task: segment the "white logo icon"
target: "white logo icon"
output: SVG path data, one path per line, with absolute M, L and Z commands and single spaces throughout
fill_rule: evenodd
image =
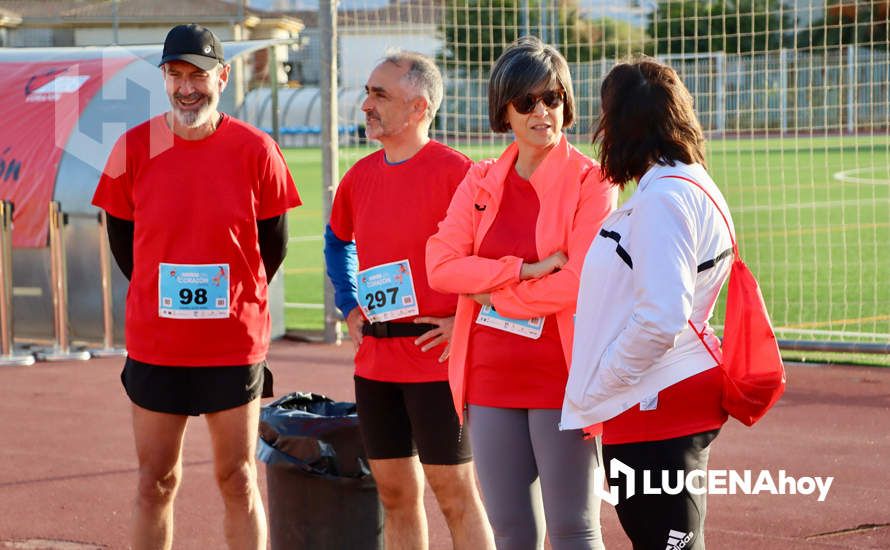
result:
M 642 480 L 637 477 L 634 469 L 615 458 L 609 460 L 609 475 L 601 464 L 594 471 L 593 489 L 596 495 L 605 502 L 614 506 L 618 504 L 620 483 L 607 484 L 607 477 L 616 480 L 623 476 L 625 480 L 623 487 L 624 499 L 631 499 L 640 489 L 643 495 L 663 494 L 676 495 L 684 490 L 693 495 L 759 494 L 763 493 L 780 495 L 789 494 L 809 495 L 818 491 L 818 502 L 824 501 L 834 480 L 834 476 L 822 477 L 811 477 L 805 476 L 797 478 L 787 475 L 786 470 L 779 470 L 776 480 L 770 471 L 763 470 L 758 473 L 747 470 L 740 471 L 719 469 L 683 471 L 658 471 L 642 470 Z M 642 487 L 637 487 L 640 480 Z M 610 489 L 603 488 L 608 484 Z
M 203 51 L 204 51 L 205 54 L 210 54 L 212 50 L 211 46 L 207 45 L 208 46 L 205 46 Z
M 680 550 L 686 547 L 689 542 L 691 541 L 694 536 L 694 532 L 685 533 L 674 530 L 670 530 L 667 544 L 665 550 Z
M 57 101 L 65 94 L 69 94 L 77 92 L 86 82 L 91 77 L 84 75 L 62 75 L 43 85 L 27 96 L 26 101 L 31 102 L 36 102 Z

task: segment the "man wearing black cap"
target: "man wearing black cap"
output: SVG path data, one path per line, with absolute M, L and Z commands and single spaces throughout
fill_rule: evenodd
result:
M 132 403 L 133 428 L 139 465 L 139 479 L 132 529 L 132 548 L 170 549 L 172 545 L 173 503 L 182 472 L 182 444 L 188 417 L 205 414 L 211 436 L 217 482 L 225 502 L 225 533 L 229 548 L 266 549 L 265 515 L 256 480 L 255 450 L 260 397 L 266 378 L 265 361 L 270 335 L 267 282 L 281 264 L 287 243 L 286 211 L 301 202 L 279 147 L 268 135 L 217 110 L 229 73 L 220 41 L 209 29 L 193 24 L 173 27 L 166 39 L 160 65 L 172 110 L 126 132 L 114 147 L 92 202 L 108 213 L 111 249 L 122 272 L 130 279 L 126 312 L 127 359 L 120 378 Z
M 164 72 L 166 88 L 173 110 L 174 123 L 179 123 L 184 139 L 198 139 L 210 135 L 215 129 L 219 116 L 217 110 L 220 94 L 227 84 L 230 67 L 224 63 L 222 45 L 216 36 L 208 29 L 193 24 L 174 27 L 167 36 L 161 61 L 161 67 Z M 187 83 L 192 84 L 184 91 L 182 85 Z

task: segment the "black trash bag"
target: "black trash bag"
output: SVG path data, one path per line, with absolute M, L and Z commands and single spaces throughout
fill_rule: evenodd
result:
M 308 474 L 334 479 L 348 478 L 357 480 L 371 476 L 361 441 L 355 403 L 336 402 L 320 394 L 296 392 L 287 395 L 262 408 L 260 418 L 259 433 L 261 441 L 257 457 L 268 464 L 284 462 L 301 469 Z
M 324 396 L 311 393 L 291 393 L 261 409 L 257 457 L 266 464 L 267 494 L 269 503 L 270 541 L 273 550 L 311 549 L 383 549 L 383 514 L 373 478 L 370 474 L 359 430 L 355 404 L 334 401 Z

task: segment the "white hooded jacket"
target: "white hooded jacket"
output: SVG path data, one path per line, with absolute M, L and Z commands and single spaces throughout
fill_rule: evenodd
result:
M 721 215 L 703 191 L 691 183 L 667 176 L 682 176 L 698 182 L 717 201 L 731 226 L 732 222 L 724 197 L 701 164 L 687 165 L 677 162 L 675 166 L 654 165 L 641 179 L 634 194 L 607 218 L 585 257 L 578 298 L 572 359 L 562 412 L 560 429 L 576 429 L 613 418 L 644 400 L 650 400 L 663 389 L 715 366 L 714 360 L 689 325 L 690 320 L 704 334 L 709 347 L 719 354 L 719 342 L 707 323 L 731 266 L 731 239 Z

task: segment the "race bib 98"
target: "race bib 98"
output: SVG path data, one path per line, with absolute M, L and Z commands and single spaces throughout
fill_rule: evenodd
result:
M 167 318 L 190 319 L 228 318 L 229 314 L 229 291 L 230 281 L 228 264 L 176 264 L 160 263 L 159 268 L 159 316 Z

